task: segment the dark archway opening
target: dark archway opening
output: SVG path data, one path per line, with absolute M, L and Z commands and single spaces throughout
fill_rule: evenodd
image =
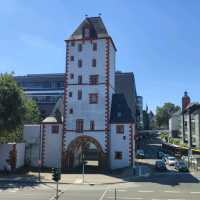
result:
M 65 170 L 75 171 L 77 172 L 81 172 L 84 164 L 84 168 L 86 172 L 93 172 L 102 171 L 106 169 L 106 156 L 97 140 L 91 137 L 87 136 L 80 136 L 72 141 L 69 145 L 67 150 L 65 153 L 65 160 L 64 162 Z

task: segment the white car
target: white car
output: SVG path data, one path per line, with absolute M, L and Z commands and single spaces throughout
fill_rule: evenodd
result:
M 136 157 L 140 159 L 143 159 L 145 157 L 144 150 L 142 149 L 138 149 L 136 153 Z
M 167 164 L 170 166 L 174 166 L 175 165 L 177 161 L 175 157 L 170 156 L 168 157 L 167 158 Z

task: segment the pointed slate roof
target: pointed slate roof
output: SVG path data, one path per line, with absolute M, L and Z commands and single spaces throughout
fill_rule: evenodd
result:
M 124 73 L 124 72 L 117 71 L 115 74 L 115 87 L 116 93 L 119 93 L 124 94 L 127 103 L 132 112 L 132 116 L 135 120 L 136 118 L 136 114 L 137 100 L 137 96 L 136 85 L 134 75 L 132 72 L 128 72 Z
M 97 38 L 101 37 L 105 37 L 109 36 L 105 26 L 101 18 L 102 17 L 88 17 L 84 19 L 84 20 L 78 27 L 70 37 L 69 39 L 82 39 L 82 32 L 84 27 L 88 27 L 89 26 L 92 31 L 92 33 L 93 35 L 99 37 Z
M 111 113 L 110 122 L 113 123 L 133 123 L 134 121 L 131 110 L 129 107 L 123 94 L 113 94 L 112 98 Z

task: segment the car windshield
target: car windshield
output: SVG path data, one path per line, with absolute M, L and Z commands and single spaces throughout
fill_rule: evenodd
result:
M 176 159 L 173 157 L 168 157 L 168 160 L 174 161 Z

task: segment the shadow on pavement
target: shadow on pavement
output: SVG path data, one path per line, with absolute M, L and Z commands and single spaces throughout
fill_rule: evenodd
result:
M 22 170 L 22 171 L 14 173 L 12 173 L 8 175 L 6 175 L 2 173 L 0 175 L 0 189 L 2 190 L 6 190 L 12 188 L 19 188 L 30 187 L 34 187 L 40 184 L 40 182 L 38 180 L 38 176 L 28 174 L 26 171 Z

